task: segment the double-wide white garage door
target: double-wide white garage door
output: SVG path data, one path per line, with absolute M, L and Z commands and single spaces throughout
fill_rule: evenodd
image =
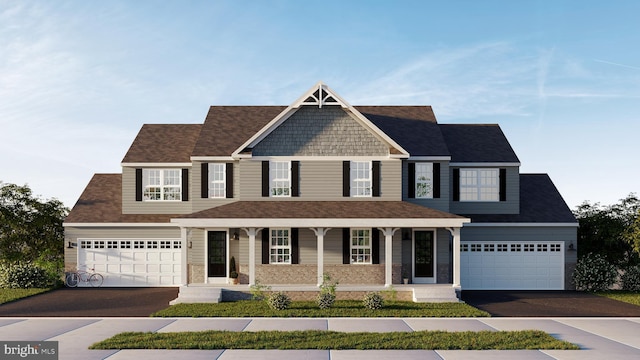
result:
M 174 286 L 182 284 L 182 243 L 180 239 L 87 239 L 78 241 L 78 265 L 80 270 L 93 269 L 104 276 L 103 286 L 122 287 Z M 86 284 L 78 284 L 82 286 Z
M 461 289 L 470 290 L 564 290 L 564 242 L 461 242 Z

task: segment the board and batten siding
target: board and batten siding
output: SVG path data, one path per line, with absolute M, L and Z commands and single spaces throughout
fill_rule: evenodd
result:
M 136 168 L 130 167 L 122 167 L 122 210 L 123 214 L 188 214 L 192 212 L 191 202 L 193 193 L 192 192 L 193 186 L 190 186 L 189 192 L 189 201 L 136 201 Z M 193 172 L 189 168 L 189 178 L 191 179 Z M 158 166 L 157 168 L 168 169 L 169 167 Z M 190 185 L 192 184 L 190 179 Z
M 516 165 L 509 167 L 487 167 L 490 168 L 506 168 L 506 201 L 453 201 L 453 169 L 464 169 L 464 167 L 449 167 L 449 186 L 451 190 L 449 193 L 449 199 L 451 200 L 449 212 L 456 214 L 519 214 L 520 206 L 519 196 L 520 192 L 520 182 L 519 169 Z M 474 166 L 468 167 L 475 169 L 482 167 Z
M 270 198 L 262 197 L 262 162 L 255 160 L 241 160 L 239 164 L 240 201 L 260 201 L 264 200 L 281 201 L 347 201 L 351 200 L 362 201 L 376 201 L 385 200 L 400 201 L 402 197 L 402 185 L 401 168 L 402 164 L 400 160 L 387 160 L 381 161 L 380 179 L 381 189 L 380 197 L 343 197 L 343 162 L 339 160 L 326 161 L 316 160 L 299 161 L 300 176 L 299 197 L 285 198 L 287 197 Z

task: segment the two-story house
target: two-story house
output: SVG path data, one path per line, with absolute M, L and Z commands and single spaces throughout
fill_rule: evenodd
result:
M 498 125 L 438 124 L 430 106 L 352 106 L 327 86 L 319 82 L 289 106 L 212 106 L 203 124 L 144 124 L 122 161 L 122 174 L 95 174 L 65 221 L 67 270 L 85 266 L 105 275 L 105 286 L 172 286 L 192 284 L 227 284 L 231 256 L 237 261 L 241 284 L 319 285 L 325 272 L 344 285 L 399 285 L 405 276 L 414 284 L 446 284 L 465 289 L 565 289 L 571 286 L 569 279 L 576 261 L 576 220 L 547 174 L 519 174 L 520 161 Z

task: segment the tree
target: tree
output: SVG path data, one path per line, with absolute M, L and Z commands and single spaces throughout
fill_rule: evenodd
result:
M 592 204 L 585 202 L 573 212 L 579 222 L 578 237 L 578 248 L 579 256 L 583 256 L 589 253 L 598 253 L 606 257 L 611 263 L 624 267 L 639 263 L 640 253 L 629 240 L 628 229 L 637 221 L 640 208 L 640 200 L 633 192 L 617 204 L 604 206 L 598 203 Z
M 13 184 L 0 183 L 0 262 L 11 263 L 33 262 L 42 265 L 50 265 L 54 264 L 58 267 L 62 266 L 64 259 L 64 231 L 62 223 L 69 210 L 57 199 L 43 200 L 33 195 L 31 189 L 27 186 L 20 186 Z

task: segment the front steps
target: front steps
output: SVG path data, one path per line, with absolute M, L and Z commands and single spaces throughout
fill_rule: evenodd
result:
M 189 285 L 187 286 L 181 286 L 179 289 L 178 298 L 173 300 L 168 304 L 173 305 L 181 303 L 220 303 L 222 296 L 222 287 L 200 286 Z
M 433 284 L 435 285 L 422 286 L 418 286 L 414 287 L 413 292 L 413 301 L 420 303 L 425 303 L 432 302 L 430 303 L 453 302 L 459 302 L 459 300 L 456 292 L 456 288 L 449 284 L 441 284 L 443 285 Z

